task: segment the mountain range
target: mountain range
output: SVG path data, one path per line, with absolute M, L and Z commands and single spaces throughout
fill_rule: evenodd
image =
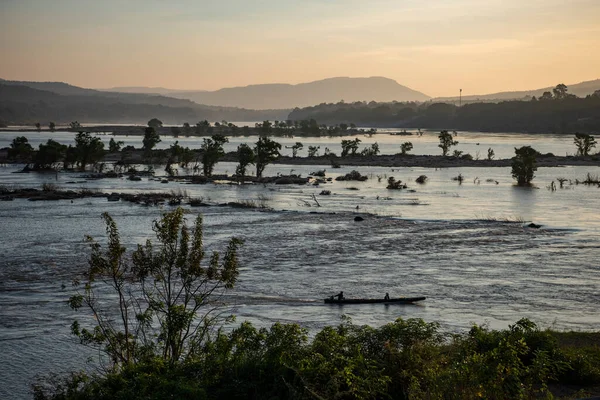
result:
M 7 124 L 33 124 L 37 122 L 46 124 L 50 121 L 61 124 L 76 121 L 83 123 L 145 123 L 152 118 L 158 118 L 167 124 L 180 124 L 187 122 L 194 124 L 200 120 L 219 121 L 223 120 L 236 121 L 249 121 L 269 119 L 285 119 L 290 110 L 250 110 L 238 108 L 200 105 L 190 100 L 150 94 L 108 92 L 82 88 L 60 82 L 36 82 L 0 80 L 0 122 Z
M 201 104 L 208 104 L 216 106 L 237 107 L 253 109 L 268 109 L 305 107 L 323 103 L 336 103 L 342 100 L 346 102 L 365 101 L 387 102 L 394 101 L 404 102 L 409 101 L 426 101 L 431 98 L 425 94 L 401 85 L 392 79 L 381 77 L 358 78 L 336 77 L 310 82 L 293 85 L 289 84 L 260 84 L 241 87 L 224 88 L 214 91 L 180 91 L 162 88 L 119 87 L 108 89 L 113 92 L 135 92 L 150 93 L 154 90 L 158 93 L 181 99 L 188 99 Z
M 140 93 L 162 95 L 182 99 L 187 99 L 197 103 L 231 107 L 241 107 L 250 109 L 287 108 L 300 108 L 325 103 L 336 103 L 342 100 L 346 102 L 365 101 L 387 102 L 396 101 L 402 102 L 411 101 L 454 102 L 459 100 L 458 96 L 432 98 L 425 94 L 402 85 L 391 79 L 381 77 L 359 78 L 338 77 L 294 85 L 288 84 L 262 84 L 239 87 L 225 88 L 214 91 L 200 90 L 182 90 L 159 87 L 117 87 L 105 90 L 113 92 L 128 93 Z M 515 100 L 541 96 L 546 91 L 552 91 L 553 86 L 531 90 L 499 92 L 490 94 L 472 95 L 461 96 L 464 102 Z M 568 85 L 569 93 L 582 97 L 591 94 L 600 89 L 600 79 Z
M 285 120 L 293 109 L 327 103 L 366 101 L 385 102 L 456 102 L 459 97 L 440 97 L 432 99 L 427 95 L 404 86 L 391 79 L 381 77 L 359 78 L 338 77 L 300 84 L 265 84 L 221 89 L 216 91 L 180 90 L 156 87 L 125 87 L 102 90 L 83 88 L 60 82 L 37 82 L 0 80 L 0 122 L 7 124 L 26 124 L 54 122 L 59 123 L 68 123 L 76 120 L 83 123 L 145 123 L 152 118 L 158 118 L 167 124 L 195 123 L 200 120 L 219 121 L 223 120 L 236 121 Z M 540 96 L 546 91 L 551 91 L 552 87 L 533 90 L 462 96 L 464 102 L 490 102 Z M 583 97 L 600 89 L 600 79 L 567 86 L 570 93 Z

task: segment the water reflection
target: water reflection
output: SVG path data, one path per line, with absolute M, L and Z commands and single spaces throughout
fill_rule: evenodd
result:
M 514 185 L 510 189 L 511 200 L 513 204 L 512 209 L 519 212 L 519 216 L 528 221 L 532 220 L 536 214 L 536 196 L 539 191 L 538 187 L 521 187 Z

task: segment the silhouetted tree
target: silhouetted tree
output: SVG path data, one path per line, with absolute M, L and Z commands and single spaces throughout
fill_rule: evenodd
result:
M 375 142 L 369 147 L 364 148 L 361 152 L 361 155 L 364 156 L 374 156 L 378 154 L 379 154 L 380 150 L 379 151 L 379 146 L 377 142 Z
M 303 144 L 301 142 L 297 142 L 291 147 L 292 151 L 292 157 L 295 158 L 297 157 L 297 152 L 303 148 Z
M 104 145 L 99 137 L 94 137 L 88 132 L 79 132 L 75 138 L 75 149 L 77 157 L 77 161 L 82 171 L 85 170 L 86 165 L 91 163 L 92 164 L 102 159 L 104 152 Z
M 145 128 L 145 132 L 143 140 L 143 150 L 148 154 L 161 140 L 159 135 L 156 131 L 154 127 L 147 127 L 149 128 Z
M 358 149 L 358 146 L 361 141 L 360 139 L 356 138 L 352 140 L 349 140 L 351 139 L 341 141 L 342 152 L 341 153 L 341 157 L 345 157 L 349 154 L 351 155 L 355 155 Z
M 61 144 L 53 139 L 49 139 L 46 144 L 40 144 L 39 149 L 36 154 L 34 162 L 34 169 L 49 169 L 54 168 L 56 163 L 60 162 L 65 156 L 67 150 L 67 146 Z
M 567 91 L 568 93 L 568 89 L 566 85 L 561 83 L 556 86 L 553 90 L 554 98 L 558 100 L 562 100 L 568 97 Z
M 595 147 L 597 143 L 593 136 L 587 134 L 575 133 L 574 143 L 577 149 L 577 156 L 588 156 L 591 149 Z
M 82 285 L 74 281 L 77 291 L 67 302 L 74 311 L 82 308 L 91 314 L 84 324 L 74 321 L 70 331 L 79 338 L 82 343 L 102 351 L 106 356 L 102 361 L 109 361 L 112 371 L 121 371 L 136 364 L 141 365 L 147 360 L 161 360 L 161 365 L 168 365 L 170 369 L 178 363 L 197 359 L 207 345 L 210 333 L 217 321 L 222 321 L 215 311 L 218 305 L 219 296 L 235 285 L 239 272 L 238 249 L 243 242 L 236 238 L 230 239 L 224 253 L 205 250 L 203 242 L 204 236 L 201 216 L 196 217 L 195 226 L 187 227 L 183 208 L 178 208 L 172 212 L 164 213 L 161 219 L 154 221 L 153 228 L 157 239 L 155 243 L 148 240 L 129 255 L 121 242 L 116 223 L 106 212 L 102 216 L 106 226 L 107 239 L 101 244 L 88 236 L 87 241 L 90 245 L 89 265 Z
M 269 120 L 265 120 L 262 124 L 257 124 L 259 129 L 260 133 L 266 135 L 270 134 L 272 131 L 272 124 Z
M 12 159 L 16 159 L 28 161 L 33 153 L 33 147 L 29 144 L 28 140 L 25 136 L 21 136 L 13 139 L 8 150 L 8 157 Z
M 114 138 L 111 138 L 109 142 L 109 152 L 113 153 L 118 152 L 119 152 L 124 143 L 123 141 L 115 141 Z
M 189 123 L 187 122 L 186 121 L 183 125 L 183 133 L 185 136 L 189 136 L 191 133 L 191 127 Z
M 206 121 L 208 120 L 204 120 L 202 121 L 201 121 L 196 124 L 196 134 L 198 135 L 202 135 L 207 132 L 210 127 L 210 122 Z
M 50 122 L 49 125 L 49 127 L 50 131 L 54 132 L 55 130 L 56 125 L 55 124 L 54 122 Z
M 77 164 L 78 160 L 78 153 L 77 149 L 73 146 L 69 145 L 66 151 L 63 161 L 63 167 L 65 170 L 70 169 L 75 165 Z
M 205 138 L 203 143 L 201 147 L 204 152 L 202 156 L 203 169 L 204 175 L 208 177 L 212 176 L 212 173 L 215 165 L 221 157 L 225 154 L 222 146 L 230 141 L 224 136 L 219 134 L 215 134 L 210 138 Z
M 405 155 L 406 154 L 413 149 L 413 144 L 410 142 L 405 142 L 401 144 L 401 154 Z
M 452 134 L 450 134 L 447 130 L 443 130 L 438 136 L 440 143 L 438 146 L 442 149 L 442 155 L 445 156 L 447 155 L 449 150 L 451 146 L 455 146 L 458 145 L 458 141 L 453 140 Z
M 254 151 L 251 147 L 244 143 L 242 143 L 237 147 L 238 164 L 236 168 L 236 175 L 239 177 L 244 178 L 246 174 L 247 165 L 254 164 L 255 160 L 255 155 Z
M 520 148 L 515 148 L 515 156 L 512 162 L 512 175 L 517 181 L 518 186 L 526 186 L 530 185 L 535 176 L 534 173 L 537 169 L 536 162 L 536 157 L 538 152 L 529 146 L 524 146 Z
M 163 126 L 163 122 L 160 120 L 156 118 L 152 118 L 152 119 L 148 121 L 147 125 L 152 128 L 157 129 Z
M 255 153 L 256 176 L 261 178 L 265 167 L 269 164 L 277 159 L 280 155 L 281 144 L 274 141 L 265 136 L 261 136 L 256 143 L 254 154 Z

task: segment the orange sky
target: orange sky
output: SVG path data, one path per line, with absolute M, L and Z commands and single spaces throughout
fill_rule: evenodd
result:
M 600 78 L 600 0 L 263 0 L 259 1 L 235 0 L 206 1 L 118 0 L 3 0 L 0 5 L 0 79 L 62 81 L 83 87 L 104 88 L 119 86 L 158 86 L 182 89 L 208 89 L 263 83 L 297 83 L 337 76 L 385 76 L 432 96 L 456 96 L 460 87 L 464 95 L 537 88 Z

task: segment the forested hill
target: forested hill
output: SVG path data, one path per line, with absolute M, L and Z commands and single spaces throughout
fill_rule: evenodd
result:
M 313 119 L 326 124 L 352 123 L 362 126 L 368 126 L 467 130 L 501 132 L 552 132 L 559 133 L 586 132 L 591 133 L 600 132 L 600 92 L 585 98 L 570 97 L 564 98 L 551 98 L 529 101 L 508 101 L 497 103 L 473 103 L 460 106 L 444 103 L 364 103 L 360 102 L 350 103 L 324 104 L 317 106 L 294 110 L 289 114 L 288 119 L 295 120 Z
M 553 88 L 551 87 L 537 89 L 520 91 L 510 91 L 487 94 L 471 95 L 463 95 L 461 99 L 463 103 L 465 102 L 488 101 L 517 100 L 529 99 L 542 96 L 544 92 L 552 92 Z M 595 79 L 597 80 L 586 81 L 574 84 L 568 86 L 570 93 L 579 97 L 585 97 L 600 89 L 600 79 Z M 451 97 L 440 97 L 432 99 L 435 102 L 459 102 L 459 96 L 453 96 Z
M 83 123 L 145 123 L 152 118 L 158 118 L 166 123 L 180 124 L 186 122 L 194 124 L 198 121 L 207 119 L 213 121 L 227 120 L 232 121 L 246 121 L 272 119 L 284 119 L 289 110 L 250 110 L 235 108 L 207 106 L 198 104 L 188 100 L 156 95 L 103 92 L 78 87 L 58 82 L 26 82 L 0 81 L 0 123 L 13 125 L 41 123 L 46 124 L 50 121 L 61 124 L 76 121 Z

